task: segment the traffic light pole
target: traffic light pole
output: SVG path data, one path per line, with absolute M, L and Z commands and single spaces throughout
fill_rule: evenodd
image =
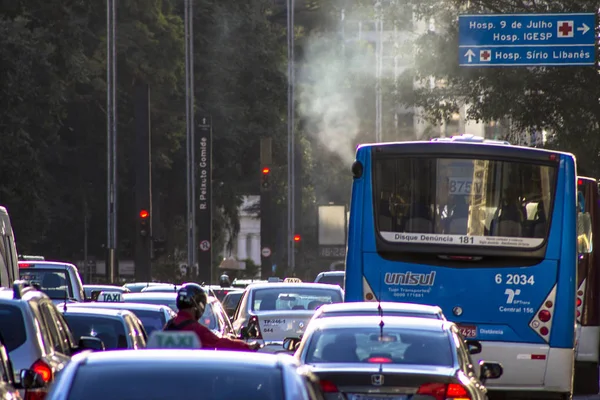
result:
M 266 190 L 262 188 L 260 200 L 260 213 L 261 263 L 261 279 L 266 281 L 272 274 L 274 240 L 274 231 L 272 222 L 273 217 L 272 193 L 270 188 Z
M 134 111 L 136 135 L 135 158 L 135 193 L 136 215 L 136 236 L 134 254 L 134 275 L 137 282 L 148 282 L 152 280 L 151 266 L 152 244 L 152 213 L 151 190 L 151 153 L 149 87 L 144 83 L 140 83 L 135 87 L 134 100 Z

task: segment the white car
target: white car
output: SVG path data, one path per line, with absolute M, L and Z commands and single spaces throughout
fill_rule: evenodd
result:
M 317 308 L 326 304 L 339 303 L 343 301 L 343 292 L 340 286 L 314 283 L 294 283 L 285 282 L 275 283 L 253 284 L 247 287 L 241 299 L 235 315 L 233 325 L 235 332 L 243 337 L 250 338 L 264 344 L 277 342 L 282 343 L 285 338 L 291 336 L 296 337 L 302 335 Z
M 441 308 L 438 306 L 396 302 L 349 302 L 345 303 L 325 305 L 317 310 L 312 319 L 340 316 L 376 316 L 380 315 L 387 316 L 398 316 L 426 318 L 446 320 Z

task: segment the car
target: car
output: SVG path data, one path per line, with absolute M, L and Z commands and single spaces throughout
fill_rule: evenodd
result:
M 384 316 L 400 316 L 413 317 L 430 318 L 442 320 L 447 320 L 441 308 L 437 306 L 416 304 L 412 303 L 390 302 L 351 302 L 349 303 L 343 303 L 329 304 L 319 307 L 312 318 L 315 319 L 342 316 L 379 316 L 380 314 Z
M 0 275 L 0 287 L 11 288 L 12 283 L 16 280 L 18 280 L 18 255 L 10 218 L 6 208 L 0 205 L 0 225 L 4 228 L 0 230 L 0 237 L 3 244 L 0 248 Z
M 5 400 L 17 400 L 22 399 L 17 389 L 20 385 L 15 382 L 15 374 L 7 351 L 3 343 L 3 341 L 0 337 L 0 399 Z M 18 374 L 23 377 L 23 374 L 36 374 L 30 370 L 24 370 Z M 41 380 L 41 377 L 37 377 Z M 28 371 L 30 372 L 23 372 Z
M 147 349 L 83 354 L 73 358 L 45 400 L 67 400 L 71 399 L 102 400 L 109 398 L 134 399 L 167 399 L 186 398 L 195 393 L 204 400 L 225 400 L 241 398 L 248 400 L 323 400 L 323 395 L 316 378 L 306 367 L 302 367 L 293 357 L 285 355 L 258 354 L 252 352 L 212 351 L 189 349 Z
M 86 308 L 99 308 L 108 309 L 127 310 L 133 312 L 141 321 L 148 336 L 152 334 L 153 331 L 162 329 L 168 320 L 175 317 L 176 313 L 168 306 L 160 305 L 137 303 L 115 302 L 90 302 L 81 304 L 76 303 L 67 305 L 69 309 L 76 309 L 81 307 Z
M 130 290 L 126 288 L 121 286 L 109 285 L 83 285 L 85 297 L 87 301 L 91 300 L 94 292 L 98 293 L 102 291 L 118 292 L 125 293 L 129 293 Z
M 376 399 L 382 393 L 430 396 L 435 399 L 450 399 L 457 398 L 475 400 L 487 400 L 487 391 L 484 385 L 486 380 L 499 378 L 503 371 L 499 363 L 480 361 L 478 373 L 469 355 L 481 352 L 481 345 L 474 342 L 468 348 L 457 326 L 452 322 L 430 318 L 387 316 L 340 316 L 314 320 L 309 326 L 295 353 L 296 358 L 304 364 L 311 366 L 311 370 L 319 377 L 323 390 L 331 395 L 365 399 Z M 284 348 L 293 350 L 295 340 L 285 340 Z
M 233 319 L 236 310 L 242 296 L 245 290 L 239 289 L 234 289 L 236 290 L 229 291 L 221 302 L 223 307 L 227 314 L 230 319 Z
M 12 289 L 0 288 L 0 334 L 3 338 L 14 368 L 18 371 L 26 369 L 31 369 L 42 377 L 45 387 L 41 389 L 43 393 L 69 361 L 72 355 L 85 350 L 103 350 L 103 343 L 97 338 L 82 336 L 76 343 L 66 321 L 50 298 L 44 293 L 22 281 L 16 281 Z
M 40 289 L 45 293 L 56 303 L 69 301 L 85 302 L 85 294 L 79 273 L 76 266 L 70 263 L 50 261 L 18 261 L 20 279 L 39 285 Z
M 147 335 L 140 320 L 130 311 L 124 310 L 104 309 L 100 308 L 70 307 L 65 308 L 59 307 L 71 329 L 77 336 L 88 336 L 95 337 L 102 340 L 106 350 L 133 349 L 141 349 L 146 347 Z
M 228 337 L 234 335 L 234 331 L 230 321 L 218 300 L 212 296 L 208 296 L 208 301 L 206 309 L 199 322 L 208 328 L 219 337 Z M 133 303 L 140 303 L 169 306 L 175 313 L 177 310 L 176 303 L 177 293 L 163 293 L 159 292 L 153 293 L 142 292 L 144 293 L 136 293 L 122 294 L 119 298 L 118 302 Z
M 154 285 L 146 287 L 141 290 L 141 293 L 150 293 L 148 292 L 157 293 L 163 293 L 176 292 L 180 289 L 181 285 L 171 284 L 157 284 L 159 285 Z
M 318 274 L 315 280 L 315 283 L 336 284 L 343 288 L 344 288 L 345 275 L 345 271 L 325 271 Z
M 265 341 L 273 342 L 282 341 L 287 337 L 301 335 L 318 307 L 324 304 L 343 302 L 343 291 L 339 286 L 313 283 L 284 283 L 261 283 L 249 285 L 246 289 L 235 315 L 233 325 L 237 334 L 244 338 L 254 339 L 261 343 Z

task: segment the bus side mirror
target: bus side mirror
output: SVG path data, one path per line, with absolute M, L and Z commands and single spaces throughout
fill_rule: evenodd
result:
M 591 217 L 588 212 L 584 213 L 578 213 L 577 226 L 577 238 L 578 254 L 590 254 L 593 248 L 592 241 L 592 226 Z

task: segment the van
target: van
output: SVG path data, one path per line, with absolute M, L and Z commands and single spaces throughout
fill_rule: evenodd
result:
M 18 261 L 18 257 L 12 227 L 8 213 L 5 207 L 0 206 L 0 287 L 12 288 L 13 282 L 19 279 Z

